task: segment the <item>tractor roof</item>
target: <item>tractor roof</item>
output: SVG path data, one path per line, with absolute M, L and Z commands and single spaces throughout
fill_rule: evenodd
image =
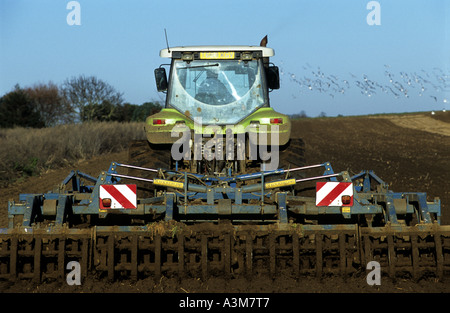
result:
M 217 52 L 238 51 L 262 51 L 262 57 L 270 57 L 274 56 L 274 50 L 271 48 L 259 46 L 248 46 L 238 45 L 234 46 L 218 45 L 212 46 L 192 46 L 174 47 L 167 49 L 162 49 L 160 52 L 160 57 L 172 58 L 172 53 L 175 52 Z

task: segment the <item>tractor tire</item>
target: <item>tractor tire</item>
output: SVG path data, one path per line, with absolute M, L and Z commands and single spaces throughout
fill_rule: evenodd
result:
M 171 158 L 170 151 L 170 146 L 164 145 L 154 145 L 150 143 L 146 140 L 135 140 L 130 143 L 129 148 L 129 161 L 131 165 L 133 165 L 150 168 L 162 168 L 169 169 L 171 164 L 170 162 Z
M 279 167 L 286 169 L 290 169 L 305 166 L 304 147 L 304 143 L 302 139 L 298 138 L 291 138 L 288 143 L 280 148 L 279 155 Z M 291 173 L 293 174 L 297 172 Z

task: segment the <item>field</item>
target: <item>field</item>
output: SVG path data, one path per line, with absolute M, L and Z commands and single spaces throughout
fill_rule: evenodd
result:
M 372 170 L 388 184 L 392 191 L 426 191 L 430 200 L 438 196 L 442 202 L 442 224 L 450 224 L 450 185 L 447 178 L 450 170 L 450 112 L 436 112 L 435 116 L 428 113 L 350 117 L 300 119 L 293 122 L 292 137 L 302 138 L 305 143 L 305 155 L 307 164 L 315 164 L 330 161 L 336 172 L 347 170 L 353 175 L 364 169 Z M 266 277 L 255 277 L 251 280 L 242 278 L 226 280 L 221 278 L 212 278 L 207 281 L 192 279 L 181 281 L 175 278 L 165 278 L 155 281 L 151 278 L 136 282 L 124 281 L 109 283 L 92 279 L 85 282 L 82 286 L 74 287 L 56 282 L 35 285 L 24 282 L 13 284 L 0 281 L 0 291 L 27 292 L 192 292 L 450 292 L 449 281 L 437 282 L 432 279 L 415 282 L 407 280 L 398 280 L 394 282 L 386 277 L 382 277 L 382 285 L 377 287 L 367 286 L 364 274 L 344 280 L 338 277 L 326 278 L 320 281 L 310 278 L 295 279 L 281 276 L 272 280 Z M 69 167 L 62 165 L 55 169 L 48 169 L 40 175 L 23 179 L 0 189 L 0 227 L 7 227 L 7 199 L 17 199 L 19 193 L 43 192 L 50 189 L 64 178 L 71 169 L 78 169 L 95 176 L 108 167 L 111 161 L 127 162 L 127 152 L 123 150 L 93 156 L 78 162 L 71 162 Z

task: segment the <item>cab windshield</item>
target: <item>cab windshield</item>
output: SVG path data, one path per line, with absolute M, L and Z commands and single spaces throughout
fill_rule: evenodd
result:
M 195 60 L 188 63 L 181 60 L 174 60 L 173 63 L 168 98 L 168 104 L 191 118 L 202 117 L 202 124 L 234 124 L 266 103 L 267 95 L 267 89 L 261 73 L 262 64 L 260 60 L 243 61 L 239 60 Z

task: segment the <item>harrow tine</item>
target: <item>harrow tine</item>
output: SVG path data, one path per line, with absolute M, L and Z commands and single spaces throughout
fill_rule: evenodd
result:
M 340 262 L 340 269 L 341 275 L 345 276 L 346 272 L 346 255 L 345 238 L 345 234 L 341 234 L 343 233 L 339 234 L 339 250 L 340 256 L 339 254 Z
M 178 269 L 177 267 L 179 277 L 183 277 L 185 273 L 185 253 L 184 255 L 185 248 L 184 244 L 185 242 L 184 238 L 185 239 L 184 235 L 181 234 L 177 237 L 178 241 Z
M 114 258 L 115 242 L 114 234 L 110 234 L 107 239 L 107 263 L 108 279 L 112 281 L 113 279 L 114 281 L 115 262 Z
M 442 242 L 442 237 L 441 239 L 442 234 L 438 231 L 434 236 L 435 249 L 436 253 L 436 274 L 439 279 L 443 279 L 444 267 L 443 251 Z
M 320 277 L 322 276 L 323 264 L 323 250 L 322 246 L 323 242 L 323 238 L 322 234 L 317 234 L 315 239 L 316 247 L 316 277 Z
M 253 273 L 253 243 L 250 232 L 248 232 L 248 233 L 244 235 L 245 243 L 245 249 L 246 247 L 245 254 L 245 258 L 246 264 L 245 262 L 246 276 L 251 277 Z
M 155 237 L 154 246 L 155 264 L 154 266 L 155 278 L 158 279 L 161 277 L 161 235 L 159 234 L 158 233 Z
M 11 239 L 10 256 L 10 271 L 11 279 L 14 280 L 17 276 L 17 252 L 18 246 L 17 248 L 18 243 L 18 239 L 17 237 L 13 235 Z
M 201 268 L 202 278 L 205 282 L 207 280 L 208 276 L 208 245 L 207 238 L 205 234 L 202 234 L 201 237 Z
M 138 235 L 136 234 L 132 234 L 131 247 L 131 279 L 135 281 L 137 280 L 138 276 Z

